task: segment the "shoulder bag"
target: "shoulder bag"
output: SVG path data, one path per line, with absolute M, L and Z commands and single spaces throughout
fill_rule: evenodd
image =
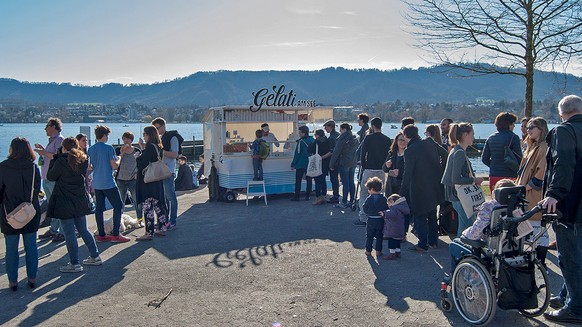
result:
M 9 213 L 6 213 L 6 209 L 4 204 L 4 211 L 6 215 L 7 223 L 14 229 L 20 229 L 24 227 L 34 218 L 36 214 L 36 210 L 32 204 L 34 193 L 34 182 L 36 175 L 36 167 L 33 163 L 33 174 L 31 186 L 30 202 L 24 202 L 22 203 Z
M 152 143 L 155 147 L 158 160 L 154 162 L 150 162 L 147 167 L 143 169 L 144 183 L 150 183 L 160 181 L 168 178 L 173 175 L 170 170 L 163 162 L 160 157 L 158 149 L 156 145 Z
M 306 174 L 309 177 L 316 177 L 322 175 L 322 159 L 318 152 L 318 145 L 316 141 L 316 147 L 315 154 L 309 157 L 308 160 L 308 165 L 307 169 Z
M 476 212 L 478 207 L 485 202 L 485 198 L 483 190 L 480 185 L 472 184 L 455 184 L 455 188 L 457 195 L 465 213 L 467 218 L 470 218 Z M 466 158 L 469 170 L 470 177 L 475 177 L 472 171 L 468 158 Z
M 512 136 L 509 143 L 505 148 L 504 153 L 504 162 L 507 167 L 511 169 L 514 173 L 518 173 L 520 163 L 517 154 L 511 149 L 511 145 L 513 138 L 513 134 Z

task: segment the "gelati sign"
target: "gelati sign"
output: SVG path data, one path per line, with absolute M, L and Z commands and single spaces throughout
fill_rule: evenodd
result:
M 264 106 L 271 107 L 271 106 L 290 107 L 300 106 L 311 107 L 315 107 L 315 100 L 296 100 L 296 95 L 293 90 L 286 91 L 285 85 L 279 85 L 281 86 L 274 85 L 271 89 L 263 88 L 256 92 L 252 92 L 253 98 L 253 104 L 249 108 L 250 111 L 255 112 L 259 110 Z

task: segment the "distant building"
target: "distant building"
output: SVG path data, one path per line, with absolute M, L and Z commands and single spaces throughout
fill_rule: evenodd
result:
M 493 106 L 495 105 L 495 101 L 494 100 L 483 97 L 477 97 L 475 101 L 476 105 L 483 106 Z

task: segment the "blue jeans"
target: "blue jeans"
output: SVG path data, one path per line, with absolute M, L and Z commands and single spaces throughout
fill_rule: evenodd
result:
M 458 216 L 458 226 L 457 237 L 460 237 L 462 233 L 465 229 L 473 225 L 475 215 L 471 216 L 472 217 L 467 217 L 463 208 L 460 201 L 451 201 L 452 205 Z
M 56 182 L 52 181 L 44 180 L 42 182 L 43 186 L 43 190 L 45 194 L 47 201 L 49 201 L 56 183 Z M 50 224 L 49 231 L 54 234 L 57 234 L 62 233 L 60 220 L 56 218 L 52 218 Z
M 9 282 L 18 282 L 19 255 L 18 249 L 19 245 L 20 235 L 5 235 L 6 253 L 5 260 L 6 272 Z M 31 233 L 22 234 L 24 246 L 27 275 L 28 279 L 36 279 L 38 270 L 38 251 L 36 241 L 36 232 Z
M 419 241 L 417 246 L 424 249 L 428 249 L 429 245 L 433 246 L 438 244 L 438 229 L 436 213 L 436 208 L 429 212 L 413 216 L 414 220 L 415 228 L 417 232 Z
M 339 199 L 339 172 L 336 168 L 335 170 L 329 170 L 330 181 L 332 186 L 333 198 Z M 326 188 L 327 190 L 327 185 Z
M 178 205 L 177 196 L 175 190 L 175 183 L 174 185 L 175 174 L 172 174 L 172 176 L 164 180 L 163 180 L 165 199 L 169 214 L 169 220 L 172 225 L 176 225 Z
M 558 260 L 563 276 L 564 282 L 560 296 L 565 297 L 565 309 L 578 318 L 582 318 L 582 228 L 582 224 L 577 225 L 569 224 L 566 226 L 562 224 L 554 224 L 553 227 L 555 232 L 558 251 Z
M 119 236 L 119 231 L 121 219 L 121 214 L 123 205 L 121 199 L 119 192 L 117 188 L 112 188 L 105 190 L 95 190 L 96 204 L 95 217 L 99 234 L 101 236 L 105 236 L 106 234 L 104 230 L 103 212 L 105 211 L 105 198 L 107 198 L 111 204 L 113 208 L 113 225 L 112 236 Z
M 137 219 L 141 219 L 143 217 L 142 212 L 142 207 L 141 203 L 137 203 L 136 184 L 136 180 L 125 181 L 123 180 L 117 180 L 117 185 L 121 198 L 123 206 L 123 211 L 125 211 L 125 205 L 128 191 L 130 192 L 134 208 L 136 212 Z
M 95 258 L 99 256 L 99 253 L 93 236 L 87 228 L 86 216 L 82 216 L 77 218 L 67 219 L 62 219 L 62 227 L 64 232 L 70 263 L 74 265 L 79 264 L 78 245 L 77 239 L 75 233 L 75 228 L 76 228 L 89 250 L 91 257 Z
M 259 158 L 254 158 L 252 159 L 254 178 L 260 178 L 262 181 L 263 177 L 263 169 L 262 165 L 263 159 Z
M 350 202 L 354 202 L 355 190 L 355 183 L 354 179 L 355 171 L 355 167 L 349 168 L 350 167 L 345 167 L 339 166 L 339 173 L 342 183 L 342 203 L 347 205 L 348 194 L 349 196 Z

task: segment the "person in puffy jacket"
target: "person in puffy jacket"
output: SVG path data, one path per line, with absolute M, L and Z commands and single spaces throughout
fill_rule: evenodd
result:
M 91 213 L 91 206 L 88 194 L 85 187 L 85 181 L 88 164 L 87 157 L 79 147 L 78 142 L 73 136 L 63 140 L 62 147 L 63 153 L 55 155 L 51 161 L 47 175 L 47 179 L 56 183 L 48 206 L 47 217 L 60 217 L 69 256 L 69 263 L 65 266 L 60 267 L 60 271 L 66 273 L 75 273 L 82 272 L 83 268 L 79 260 L 77 238 L 75 232 L 76 228 L 90 252 L 90 256 L 82 261 L 82 265 L 101 265 L 102 261 L 93 236 L 87 227 L 86 216 Z
M 340 204 L 336 204 L 338 208 L 346 208 L 351 207 L 351 203 L 353 203 L 355 194 L 355 185 L 354 178 L 357 161 L 357 157 L 356 152 L 358 148 L 359 144 L 355 134 L 352 133 L 352 126 L 347 123 L 342 123 L 340 126 L 340 135 L 336 140 L 336 144 L 329 163 L 329 169 L 333 170 L 337 169 L 339 173 L 342 185 L 342 199 Z
M 22 236 L 26 261 L 26 269 L 29 287 L 34 289 L 38 270 L 38 252 L 36 240 L 36 234 L 39 227 L 41 212 L 38 197 L 41 185 L 41 172 L 34 162 L 36 156 L 26 138 L 16 138 L 11 141 L 8 159 L 0 163 L 0 203 L 2 208 L 0 212 L 0 225 L 6 245 L 5 264 L 6 273 L 9 283 L 9 287 L 16 292 L 18 288 L 19 246 L 20 236 Z M 32 220 L 22 228 L 14 229 L 7 223 L 6 214 L 11 212 L 22 203 L 30 201 L 31 185 L 33 189 L 32 203 L 37 212 Z
M 392 260 L 399 259 L 401 251 L 400 245 L 405 236 L 405 217 L 410 214 L 410 209 L 405 198 L 397 194 L 392 194 L 387 199 L 388 210 L 380 212 L 380 214 L 384 219 L 383 237 L 388 239 L 388 245 L 390 253 L 383 258 L 387 260 Z
M 484 164 L 490 168 L 489 175 L 489 188 L 492 193 L 495 184 L 502 179 L 510 179 L 515 180 L 517 176 L 517 170 L 514 170 L 504 162 L 505 154 L 505 148 L 508 147 L 517 157 L 518 164 L 522 161 L 521 141 L 520 137 L 513 133 L 513 130 L 518 117 L 512 113 L 502 112 L 495 119 L 495 124 L 497 131 L 489 136 L 485 143 L 483 150 L 481 159 Z

